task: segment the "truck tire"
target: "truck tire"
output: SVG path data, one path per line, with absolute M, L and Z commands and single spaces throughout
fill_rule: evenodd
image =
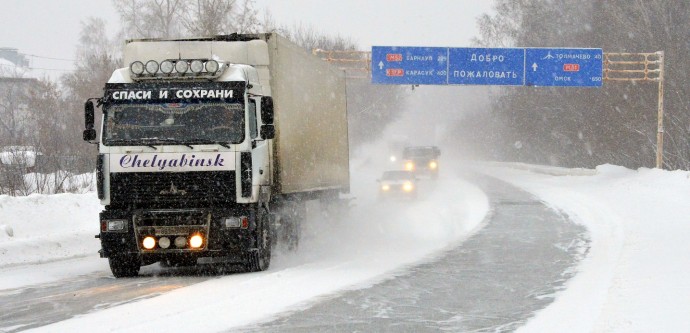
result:
M 248 272 L 264 271 L 270 266 L 272 241 L 271 236 L 270 216 L 268 212 L 264 207 L 260 209 L 259 223 L 257 237 L 257 248 L 248 250 L 245 266 Z
M 130 277 L 134 277 L 138 275 L 140 268 L 140 261 L 137 255 L 121 255 L 119 256 L 113 256 L 108 258 L 112 274 L 117 278 Z

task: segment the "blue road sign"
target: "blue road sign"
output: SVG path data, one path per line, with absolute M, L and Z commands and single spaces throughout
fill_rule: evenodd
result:
M 506 85 L 602 87 L 603 49 L 569 48 L 463 48 L 375 46 L 372 49 L 372 83 L 379 84 L 445 85 Z
M 475 85 L 524 85 L 524 68 L 525 52 L 524 48 L 449 48 L 449 55 L 448 84 Z
M 564 48 L 526 48 L 525 75 L 525 84 L 529 86 L 568 86 L 591 87 L 602 87 L 602 62 L 603 54 L 602 49 Z
M 447 58 L 448 48 L 434 47 L 394 47 L 374 46 L 372 49 L 372 83 L 385 84 L 416 84 L 442 85 L 447 84 Z

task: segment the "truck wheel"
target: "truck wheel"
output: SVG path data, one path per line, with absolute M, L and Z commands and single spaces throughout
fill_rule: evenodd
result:
M 260 209 L 261 214 L 259 218 L 259 231 L 257 235 L 257 248 L 249 250 L 247 254 L 246 265 L 247 271 L 251 272 L 264 271 L 270 266 L 271 254 L 271 236 L 270 215 L 266 209 Z
M 112 274 L 117 278 L 130 277 L 134 277 L 138 275 L 140 268 L 140 261 L 137 255 L 122 255 L 120 256 L 114 256 L 108 258 Z

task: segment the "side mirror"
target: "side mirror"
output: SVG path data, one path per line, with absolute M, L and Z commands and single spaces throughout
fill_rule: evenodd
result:
M 94 127 L 94 118 L 95 120 L 94 113 L 94 106 L 93 101 L 89 100 L 88 99 L 85 103 L 85 127 L 86 129 L 90 129 Z
M 274 106 L 272 97 L 266 96 L 261 98 L 261 119 L 263 123 L 268 125 L 273 124 L 274 120 Z
M 272 125 L 262 125 L 260 129 L 260 134 L 263 139 L 271 139 L 275 138 L 275 127 Z
M 85 129 L 83 133 L 83 140 L 86 141 L 92 141 L 96 139 L 96 130 L 92 128 L 90 129 Z
M 83 133 L 83 141 L 91 141 L 96 139 L 96 132 L 94 128 L 94 122 L 95 118 L 94 113 L 94 106 L 93 101 L 87 100 L 85 103 L 85 111 L 84 115 L 85 121 L 85 129 Z

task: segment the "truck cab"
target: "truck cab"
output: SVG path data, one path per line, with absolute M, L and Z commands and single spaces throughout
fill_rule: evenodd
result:
M 159 261 L 174 265 L 193 265 L 202 260 L 243 264 L 248 271 L 260 271 L 269 268 L 272 247 L 279 238 L 286 241 L 289 248 L 296 248 L 305 200 L 330 200 L 349 190 L 349 166 L 345 79 L 325 62 L 276 34 L 229 35 L 188 39 L 148 39 L 127 41 L 124 52 L 125 67 L 115 71 L 105 86 L 103 96 L 86 101 L 84 140 L 98 145 L 97 170 L 98 196 L 104 208 L 99 217 L 100 227 L 101 257 L 108 258 L 114 277 L 136 276 L 141 266 Z M 95 107 L 101 107 L 100 138 L 95 129 Z
M 132 59 L 129 67 L 115 71 L 97 102 L 102 111 L 102 125 L 97 166 L 98 196 L 105 208 L 100 215 L 100 255 L 109 259 L 112 272 L 117 277 L 136 275 L 141 265 L 162 261 L 175 265 L 196 263 L 196 259 L 221 257 L 245 264 L 250 271 L 267 269 L 270 258 L 270 217 L 267 209 L 272 178 L 271 161 L 271 140 L 274 136 L 272 97 L 265 96 L 255 67 L 233 64 L 208 58 L 170 59 L 153 58 Z M 87 128 L 83 136 L 88 142 L 95 139 L 93 127 L 93 101 L 88 101 L 86 108 Z
M 411 171 L 418 175 L 427 175 L 434 179 L 438 178 L 439 168 L 439 158 L 441 154 L 440 149 L 436 146 L 409 146 L 404 148 L 402 155 L 405 170 Z

